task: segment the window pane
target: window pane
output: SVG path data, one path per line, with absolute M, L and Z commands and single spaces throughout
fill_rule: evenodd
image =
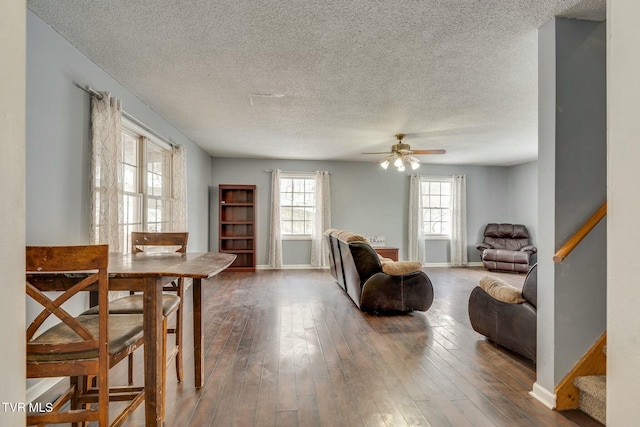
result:
M 124 162 L 131 165 L 138 166 L 138 143 L 139 139 L 127 133 L 123 133 L 122 136 L 123 152 L 123 156 Z
M 280 202 L 281 206 L 291 206 L 293 203 L 293 193 L 287 192 L 285 193 L 281 193 L 281 195 Z
M 304 208 L 293 208 L 293 219 L 295 220 L 304 221 L 305 217 L 305 212 Z
M 304 192 L 304 180 L 300 179 L 293 179 L 293 191 L 298 193 L 300 192 Z
M 293 221 L 293 234 L 305 234 L 305 222 L 303 221 Z
M 289 221 L 293 218 L 292 209 L 291 207 L 281 207 L 280 212 L 282 222 L 283 221 Z
M 281 178 L 281 195 L 280 199 L 281 213 L 281 226 L 282 234 L 303 235 L 307 235 L 311 234 L 313 228 L 315 197 L 315 180 L 304 178 Z M 290 221 L 290 224 L 285 224 L 286 221 Z
M 442 234 L 442 230 L 441 223 L 437 222 L 432 222 L 431 225 L 431 234 L 439 235 Z
M 429 185 L 429 193 L 433 195 L 434 194 L 440 194 L 440 183 L 438 182 L 430 182 Z
M 451 231 L 451 218 L 450 214 L 451 192 L 451 183 L 448 181 L 422 181 L 423 213 L 424 230 L 426 235 L 450 235 Z
M 141 205 L 141 201 L 139 196 L 131 195 L 123 195 L 123 224 L 140 225 L 142 224 Z
M 305 191 L 309 193 L 315 193 L 315 179 L 305 179 Z
M 124 182 L 123 187 L 125 192 L 135 193 L 139 192 L 138 185 L 138 168 L 130 165 L 124 165 L 124 175 L 123 173 Z
M 293 204 L 296 206 L 304 206 L 305 204 L 305 197 L 304 193 L 294 193 L 293 196 Z
M 305 205 L 308 206 L 315 206 L 315 193 L 305 193 Z

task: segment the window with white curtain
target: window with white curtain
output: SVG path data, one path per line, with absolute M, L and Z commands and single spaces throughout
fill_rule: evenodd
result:
M 170 147 L 123 119 L 121 139 L 122 153 L 121 165 L 122 169 L 122 217 L 119 223 L 122 231 L 121 235 L 122 247 L 127 253 L 131 245 L 130 236 L 132 231 L 171 231 L 174 199 L 172 188 L 172 159 L 173 153 Z M 99 234 L 100 221 L 96 219 L 96 239 Z M 99 206 L 96 206 L 96 212 L 100 212 Z M 96 204 L 99 204 L 99 198 L 96 198 Z M 97 181 L 99 184 L 99 169 Z
M 451 178 L 439 177 L 422 177 L 421 184 L 423 230 L 425 238 L 438 239 L 449 239 L 451 235 L 452 229 L 451 204 L 452 200 L 452 182 Z
M 314 175 L 303 175 L 282 173 L 280 195 L 280 213 L 281 235 L 284 239 L 311 239 L 314 227 L 316 204 L 315 196 L 316 190 L 316 181 Z

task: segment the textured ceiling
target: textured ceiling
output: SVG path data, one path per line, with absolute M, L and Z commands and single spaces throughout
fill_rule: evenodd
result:
M 408 133 L 406 140 L 414 149 L 446 148 L 447 155 L 422 157 L 427 163 L 511 165 L 537 158 L 537 28 L 557 15 L 604 20 L 605 0 L 305 0 L 189 0 L 103 1 L 87 0 L 27 0 L 28 8 L 212 156 L 371 161 L 378 157 L 361 155 L 361 151 L 388 151 L 396 133 Z

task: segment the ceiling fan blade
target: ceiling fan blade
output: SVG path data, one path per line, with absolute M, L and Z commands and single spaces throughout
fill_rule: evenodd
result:
M 438 154 L 445 154 L 446 152 L 446 150 L 442 149 L 431 149 L 429 150 L 412 150 L 414 155 L 419 155 Z
M 363 154 L 392 154 L 391 152 L 387 151 L 385 152 L 370 152 L 360 153 Z

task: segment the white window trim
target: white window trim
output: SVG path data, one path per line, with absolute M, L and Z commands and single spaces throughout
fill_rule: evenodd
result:
M 281 179 L 315 179 L 315 173 L 309 172 L 281 172 Z M 312 241 L 313 239 L 311 234 L 283 234 L 281 231 L 281 240 L 302 241 Z
M 440 182 L 448 182 L 453 184 L 453 176 L 447 176 L 421 175 L 421 184 L 424 182 L 431 182 L 435 181 Z M 424 237 L 425 241 L 428 240 L 451 240 L 452 235 L 444 234 L 426 234 L 425 232 Z
M 122 132 L 126 132 L 133 133 L 140 137 L 138 152 L 139 160 L 138 171 L 139 189 L 142 192 L 129 193 L 135 195 L 139 195 L 141 202 L 141 212 L 140 225 L 144 231 L 148 225 L 148 201 L 149 197 L 159 199 L 147 194 L 148 183 L 147 164 L 147 149 L 146 144 L 150 143 L 158 147 L 171 153 L 173 152 L 173 147 L 131 120 L 123 116 L 122 119 Z M 171 200 L 172 205 L 175 201 L 173 190 L 173 178 L 169 180 L 171 187 L 171 197 L 160 197 L 159 200 Z M 173 218 L 171 217 L 169 223 L 173 223 Z M 172 217 L 173 212 L 169 212 Z M 171 174 L 174 174 L 172 169 Z

